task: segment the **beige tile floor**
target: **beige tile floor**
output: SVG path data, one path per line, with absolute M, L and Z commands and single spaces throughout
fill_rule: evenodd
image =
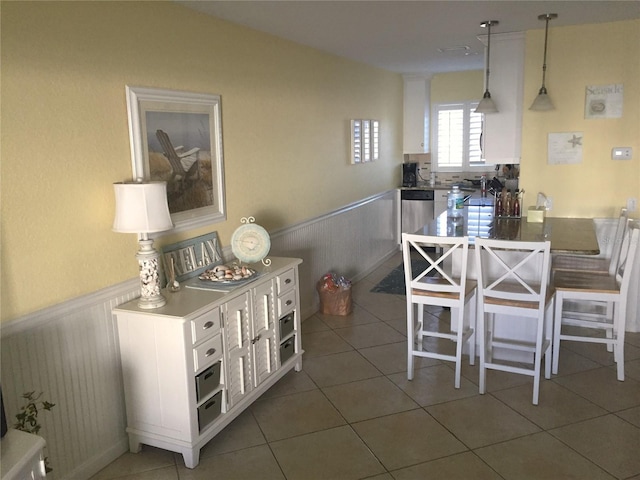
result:
M 542 381 L 539 406 L 531 405 L 531 378 L 494 371 L 488 373 L 488 394 L 479 396 L 477 386 L 478 367 L 464 364 L 461 389 L 453 389 L 453 364 L 423 359 L 418 364 L 413 382 L 406 379 L 404 296 L 369 292 L 372 287 L 402 261 L 398 254 L 353 287 L 354 313 L 347 317 L 315 315 L 303 322 L 304 371 L 289 373 L 202 449 L 198 468 L 186 469 L 179 455 L 147 446 L 138 454 L 124 454 L 92 478 L 98 480 L 119 478 L 131 480 L 218 479 L 275 479 L 302 480 L 325 479 L 425 480 L 468 479 L 640 479 L 640 333 L 626 335 L 626 381 L 617 382 L 612 357 L 602 346 L 563 342 L 558 376 Z M 430 309 L 434 319 L 448 312 Z

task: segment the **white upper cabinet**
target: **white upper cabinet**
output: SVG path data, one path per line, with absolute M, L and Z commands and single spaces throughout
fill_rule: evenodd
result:
M 521 142 L 525 41 L 524 32 L 503 34 L 492 34 L 491 39 L 490 71 L 489 88 L 491 95 L 497 106 L 498 113 L 484 114 L 485 121 L 483 132 L 485 162 L 495 164 L 519 164 L 521 156 Z M 486 36 L 481 40 L 486 43 Z
M 429 122 L 430 100 L 430 78 L 423 75 L 406 75 L 404 78 L 404 99 L 403 122 L 403 153 L 429 153 Z

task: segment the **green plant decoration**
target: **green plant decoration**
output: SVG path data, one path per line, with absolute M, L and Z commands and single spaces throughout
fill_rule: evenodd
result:
M 23 393 L 22 398 L 25 399 L 27 403 L 21 407 L 20 412 L 16 414 L 16 418 L 17 422 L 14 424 L 14 428 L 32 434 L 38 434 L 41 428 L 41 426 L 38 420 L 39 409 L 49 411 L 56 405 L 48 401 L 40 400 L 44 392 L 40 392 L 36 397 L 35 391 Z M 53 470 L 49 467 L 48 457 L 44 458 L 46 473 Z

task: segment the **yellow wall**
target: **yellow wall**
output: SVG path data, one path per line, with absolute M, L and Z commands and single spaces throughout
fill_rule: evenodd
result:
M 538 191 L 553 197 L 554 206 L 550 216 L 614 217 L 630 196 L 640 201 L 640 53 L 640 20 L 557 28 L 550 28 L 548 49 L 546 86 L 555 106 L 555 111 L 535 112 L 528 110 L 541 85 L 544 37 L 544 30 L 528 31 L 526 37 L 522 158 L 520 178 L 520 186 L 526 190 L 525 203 L 533 204 Z M 623 117 L 618 119 L 584 119 L 585 86 L 590 85 L 603 85 L 624 84 Z M 561 132 L 583 132 L 583 162 L 575 165 L 548 165 L 547 160 L 547 134 Z M 621 146 L 633 147 L 633 159 L 629 161 L 611 161 L 611 148 Z M 640 212 L 630 214 L 637 218 Z
M 269 230 L 285 227 L 396 186 L 398 165 L 402 157 L 402 76 L 329 55 L 203 15 L 169 2 L 3 2 L 1 19 L 2 61 L 1 103 L 2 179 L 1 320 L 7 320 L 136 277 L 136 236 L 111 232 L 114 207 L 112 183 L 132 177 L 125 94 L 125 85 L 221 94 L 227 210 L 227 221 L 198 230 L 165 236 L 156 243 L 162 245 L 216 230 L 225 246 L 242 216 L 252 215 Z M 381 159 L 369 165 L 349 165 L 349 119 L 376 118 L 381 124 Z
M 436 74 L 432 77 L 431 82 L 430 99 L 432 103 L 458 102 L 463 101 L 478 100 L 482 99 L 484 79 L 484 73 L 481 69 L 480 70 L 467 71 Z
M 293 224 L 397 185 L 397 164 L 401 162 L 402 77 L 345 60 L 193 12 L 170 2 L 2 2 L 1 161 L 1 321 L 11 319 L 136 276 L 135 236 L 110 232 L 113 215 L 113 182 L 131 178 L 131 169 L 124 85 L 142 86 L 221 94 L 228 221 L 202 229 L 161 237 L 160 245 L 216 230 L 225 246 L 241 216 L 254 215 L 270 231 Z M 540 190 L 554 198 L 553 216 L 613 217 L 629 196 L 640 199 L 640 20 L 550 29 L 547 85 L 557 110 L 541 113 L 527 110 L 540 85 L 544 30 L 527 31 L 526 45 L 521 186 L 527 190 L 525 208 Z M 356 167 L 348 164 L 349 119 L 359 117 L 381 120 L 381 161 Z M 624 116 L 620 119 L 584 120 L 584 86 L 624 83 Z M 548 132 L 584 132 L 584 159 L 580 165 L 549 166 L 546 159 Z M 446 81 L 460 83 L 456 93 L 472 88 L 469 98 L 477 98 L 475 80 L 481 85 L 482 71 L 468 75 L 447 74 Z M 625 162 L 609 160 L 613 146 L 632 146 L 635 159 Z M 432 90 L 432 101 L 443 101 Z

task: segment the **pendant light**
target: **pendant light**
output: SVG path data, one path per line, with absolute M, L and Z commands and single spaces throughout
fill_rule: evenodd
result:
M 546 62 L 548 31 L 549 20 L 557 18 L 558 14 L 551 13 L 549 14 L 543 14 L 538 16 L 538 20 L 546 20 L 545 34 L 544 51 L 542 73 L 542 85 L 537 96 L 531 106 L 529 110 L 538 111 L 542 111 L 553 110 L 554 108 L 553 104 L 547 93 L 547 90 L 545 86 Z
M 490 49 L 491 27 L 500 23 L 495 20 L 490 20 L 488 21 L 484 21 L 479 25 L 483 28 L 488 28 L 487 46 L 485 87 L 485 91 L 482 99 L 479 103 L 474 113 L 497 113 L 498 111 L 489 91 L 490 61 Z

